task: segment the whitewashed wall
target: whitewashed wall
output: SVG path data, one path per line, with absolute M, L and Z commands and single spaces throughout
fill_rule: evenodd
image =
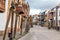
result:
M 59 22 L 60 18 L 59 13 L 60 15 L 60 7 L 58 10 L 58 26 L 60 26 Z
M 0 30 L 4 30 L 5 29 L 6 21 L 7 10 L 8 4 L 8 0 L 6 0 L 6 7 L 4 8 L 6 8 L 4 13 L 0 13 Z
M 58 10 L 58 20 L 60 20 L 60 15 L 59 17 L 60 11 L 60 7 Z
M 59 14 L 60 12 L 60 7 L 58 10 L 58 17 L 57 15 L 58 19 L 58 26 L 60 26 L 59 22 L 60 18 Z M 55 15 L 54 20 L 56 20 L 56 12 Z M 55 8 L 55 10 L 56 10 L 56 9 Z

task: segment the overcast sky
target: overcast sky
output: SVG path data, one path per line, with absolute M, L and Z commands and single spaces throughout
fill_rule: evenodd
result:
M 38 13 L 43 11 L 46 10 L 50 9 L 57 5 L 58 3 L 59 5 L 60 0 L 25 0 L 29 3 L 30 7 L 30 14 L 38 14 Z

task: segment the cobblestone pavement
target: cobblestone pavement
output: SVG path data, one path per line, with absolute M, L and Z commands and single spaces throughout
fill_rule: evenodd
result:
M 60 32 L 52 29 L 49 30 L 49 29 L 45 27 L 35 26 L 34 27 L 30 29 L 29 33 L 27 34 L 23 37 L 18 40 L 60 40 Z

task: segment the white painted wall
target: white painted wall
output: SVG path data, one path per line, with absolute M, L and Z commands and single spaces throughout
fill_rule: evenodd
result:
M 5 29 L 6 21 L 7 10 L 8 4 L 8 0 L 6 0 L 6 7 L 5 5 L 6 8 L 4 13 L 0 13 L 0 30 L 4 30 Z
M 60 16 L 59 17 L 60 7 L 58 10 L 58 26 L 60 26 L 59 24 Z M 56 20 L 56 12 L 55 15 L 54 20 Z M 54 10 L 56 10 L 55 8 Z
M 58 10 L 58 20 L 60 20 L 60 15 L 59 17 L 60 12 L 59 14 L 60 10 L 60 7 Z
M 60 18 L 59 13 L 60 15 L 60 7 L 58 10 L 58 26 L 60 26 L 59 22 Z

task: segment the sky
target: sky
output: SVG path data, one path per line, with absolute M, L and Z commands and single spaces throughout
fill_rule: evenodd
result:
M 60 3 L 60 0 L 25 0 L 29 3 L 30 9 L 30 15 L 39 14 L 39 13 L 44 11 L 47 10 L 48 10 L 54 7 Z

